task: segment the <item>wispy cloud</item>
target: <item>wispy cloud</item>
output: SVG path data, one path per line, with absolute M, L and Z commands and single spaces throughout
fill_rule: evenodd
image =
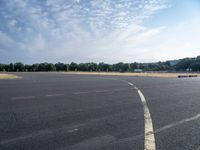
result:
M 67 0 L 69 1 L 61 0 L 36 1 L 34 0 L 2 0 L 0 3 L 1 7 L 0 12 L 1 23 L 0 28 L 0 48 L 5 54 L 3 55 L 9 55 L 12 48 L 13 54 L 18 53 L 22 57 L 11 57 L 4 61 L 23 61 L 27 62 L 46 61 L 109 61 L 107 62 L 126 60 L 130 60 L 130 58 L 119 56 L 124 52 L 133 54 L 134 49 L 137 54 L 137 46 L 142 43 L 145 43 L 146 40 L 160 33 L 164 28 L 164 26 L 160 26 L 152 28 L 146 27 L 143 23 L 150 18 L 160 10 L 167 8 L 169 4 L 167 0 L 103 0 Z M 4 59 L 1 54 L 0 58 L 3 62 Z

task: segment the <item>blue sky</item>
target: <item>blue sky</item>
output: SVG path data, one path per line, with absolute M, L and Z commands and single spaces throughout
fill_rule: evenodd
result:
M 191 57 L 200 55 L 200 44 L 199 40 L 200 34 L 200 0 L 0 0 L 0 63 L 19 62 L 27 63 L 46 62 L 63 62 L 68 63 L 72 61 L 79 62 L 99 62 L 114 63 L 122 61 L 125 62 L 148 62 L 161 61 L 186 57 Z

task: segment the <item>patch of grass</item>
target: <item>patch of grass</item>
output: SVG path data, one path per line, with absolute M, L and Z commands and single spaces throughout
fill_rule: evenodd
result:
M 182 76 L 197 75 L 199 78 L 200 76 L 200 74 L 195 74 L 179 73 L 149 73 L 151 72 L 145 73 L 146 72 L 142 73 L 131 73 L 127 72 L 123 73 L 115 72 L 81 72 L 77 71 L 79 72 L 64 72 L 67 74 L 76 74 L 91 75 L 97 75 L 112 76 L 135 76 L 150 77 L 155 77 L 170 78 L 176 78 L 181 75 Z
M 15 79 L 20 77 L 13 74 L 0 74 L 0 79 Z

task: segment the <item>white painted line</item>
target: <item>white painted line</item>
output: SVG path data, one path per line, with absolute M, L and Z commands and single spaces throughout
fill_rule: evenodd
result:
M 140 97 L 142 104 L 143 104 L 144 116 L 145 129 L 144 134 L 145 141 L 144 142 L 144 150 L 156 150 L 155 142 L 155 138 L 154 134 L 153 125 L 150 112 L 146 101 L 144 96 L 140 90 L 135 86 L 132 83 L 128 82 L 128 84 L 134 87 L 137 91 Z
M 128 90 L 124 88 L 122 89 L 123 88 L 119 89 L 115 89 L 101 90 L 97 90 L 94 92 L 100 93 L 109 92 L 113 92 L 117 91 Z
M 1 141 L 0 140 L 0 144 L 3 144 L 1 145 L 6 144 L 7 144 L 18 141 L 25 140 L 29 138 L 33 138 L 38 136 L 47 135 L 45 134 L 50 134 L 53 132 L 51 130 L 47 129 L 46 130 L 42 130 L 37 132 L 34 132 L 30 134 L 17 137 L 14 138 Z
M 109 92 L 114 90 L 98 90 L 94 92 L 100 93 Z
M 34 96 L 27 96 L 25 97 L 13 97 L 10 99 L 15 100 L 19 100 L 30 99 L 34 99 L 36 97 Z
M 144 113 L 145 125 L 145 150 L 156 150 L 155 142 L 155 138 L 153 129 L 153 125 L 149 109 L 146 102 L 145 98 L 140 90 L 138 90 L 138 92 L 140 96 L 141 100 L 143 104 Z
M 200 119 L 200 114 L 198 114 L 192 117 L 181 120 L 168 125 L 166 125 L 160 128 L 155 130 L 154 133 L 158 133 L 169 129 L 182 124 L 192 121 L 199 119 Z M 121 139 L 116 141 L 116 143 L 121 143 L 122 141 L 122 143 L 126 141 L 130 141 L 139 139 L 139 138 L 143 137 L 143 134 L 141 134 L 131 137 Z M 195 149 L 197 150 L 200 150 L 200 146 L 199 148 L 198 146 L 199 149 Z
M 184 123 L 199 119 L 200 118 L 200 114 L 198 114 L 192 117 L 181 120 L 168 125 L 166 125 L 156 130 L 155 129 L 155 133 L 156 133 L 169 129 Z
M 113 91 L 121 91 L 121 89 L 113 89 Z
M 128 82 L 129 85 L 134 86 L 132 83 Z
M 74 92 L 73 94 L 79 95 L 80 94 L 86 94 L 90 92 L 87 91 L 83 91 L 79 92 Z
M 100 79 L 102 79 L 113 80 L 117 81 L 115 80 L 119 80 L 118 79 L 106 77 L 96 77 Z
M 65 95 L 63 94 L 49 94 L 44 96 L 48 97 L 61 96 Z
M 72 93 L 77 95 L 82 94 L 95 93 L 93 92 L 98 93 L 112 92 L 124 90 L 127 90 L 128 88 L 127 89 L 125 88 L 121 89 L 123 88 L 119 89 L 114 89 L 102 90 L 88 91 L 84 91 L 76 92 Z
M 76 128 L 74 129 L 68 130 L 69 133 L 72 133 L 78 131 L 78 129 Z
M 30 133 L 32 134 L 22 135 L 14 138 L 8 139 L 7 139 L 0 141 L 0 145 L 8 144 L 10 143 L 23 141 L 31 138 L 37 138 L 50 135 L 56 133 L 56 132 L 60 132 L 63 131 L 63 132 L 67 131 L 68 133 L 77 132 L 78 130 L 78 126 L 80 126 L 83 124 L 78 124 L 80 125 L 70 127 L 66 126 L 60 127 L 62 128 L 48 129 L 41 130 L 34 132 Z

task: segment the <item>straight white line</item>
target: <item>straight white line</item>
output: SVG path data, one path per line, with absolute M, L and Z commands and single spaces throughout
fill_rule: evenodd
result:
M 171 124 L 167 125 L 164 126 L 156 130 L 155 129 L 155 133 L 156 133 L 169 129 L 184 123 L 199 119 L 200 118 L 200 114 L 198 114 L 192 117 L 188 118 L 178 121 L 175 122 Z
M 128 82 L 129 85 L 134 86 L 132 83 Z
M 88 91 L 84 91 L 82 92 L 76 92 L 72 93 L 77 95 L 80 94 L 85 94 L 90 93 Z
M 120 89 L 114 89 L 102 90 L 90 91 L 86 91 L 74 92 L 73 94 L 79 95 L 80 94 L 94 93 L 100 93 L 113 92 L 125 90 L 129 89 L 131 88 L 122 88 Z
M 19 100 L 30 99 L 34 99 L 36 97 L 34 96 L 28 96 L 26 97 L 13 97 L 10 99 L 15 100 Z
M 74 129 L 69 130 L 66 132 L 70 133 L 77 132 L 79 130 L 76 128 Z
M 113 89 L 103 90 L 99 90 L 93 91 L 99 93 L 111 92 L 118 91 L 127 90 L 129 88 L 124 89 L 126 88 L 121 89 L 123 88 L 119 89 Z
M 121 91 L 121 89 L 113 89 L 113 91 Z
M 37 132 L 22 136 L 21 136 L 14 138 L 1 141 L 0 140 L 0 144 L 3 144 L 1 145 L 6 144 L 8 144 L 14 142 L 18 141 L 16 142 L 20 141 L 30 138 L 34 138 L 35 137 L 44 135 L 49 134 L 53 133 L 52 132 L 51 130 L 47 129 L 46 130 L 42 130 Z
M 39 130 L 40 131 L 33 132 L 30 134 L 24 135 L 9 139 L 6 139 L 2 141 L 0 141 L 0 144 L 4 145 L 5 144 L 14 143 L 12 142 L 17 142 L 32 138 L 37 138 L 43 136 L 47 136 L 49 133 L 49 135 L 55 133 L 55 132 L 66 131 L 69 133 L 78 132 L 79 128 L 78 130 L 78 127 L 83 125 L 85 124 L 78 124 L 80 125 L 70 126 L 72 127 L 64 126 L 60 128 L 53 129 L 49 129 Z
M 61 96 L 65 95 L 63 94 L 49 94 L 44 96 L 48 97 Z
M 155 138 L 154 134 L 153 125 L 150 112 L 146 101 L 144 96 L 140 90 L 130 82 L 128 82 L 128 84 L 134 87 L 137 91 L 140 97 L 141 101 L 143 105 L 144 115 L 144 119 L 145 127 L 144 136 L 145 140 L 144 145 L 144 150 L 156 150 L 155 142 Z
M 98 90 L 94 92 L 99 93 L 109 92 L 113 90 L 111 90 Z
M 100 79 L 101 79 L 114 80 L 118 80 L 118 79 L 106 77 L 96 77 Z

